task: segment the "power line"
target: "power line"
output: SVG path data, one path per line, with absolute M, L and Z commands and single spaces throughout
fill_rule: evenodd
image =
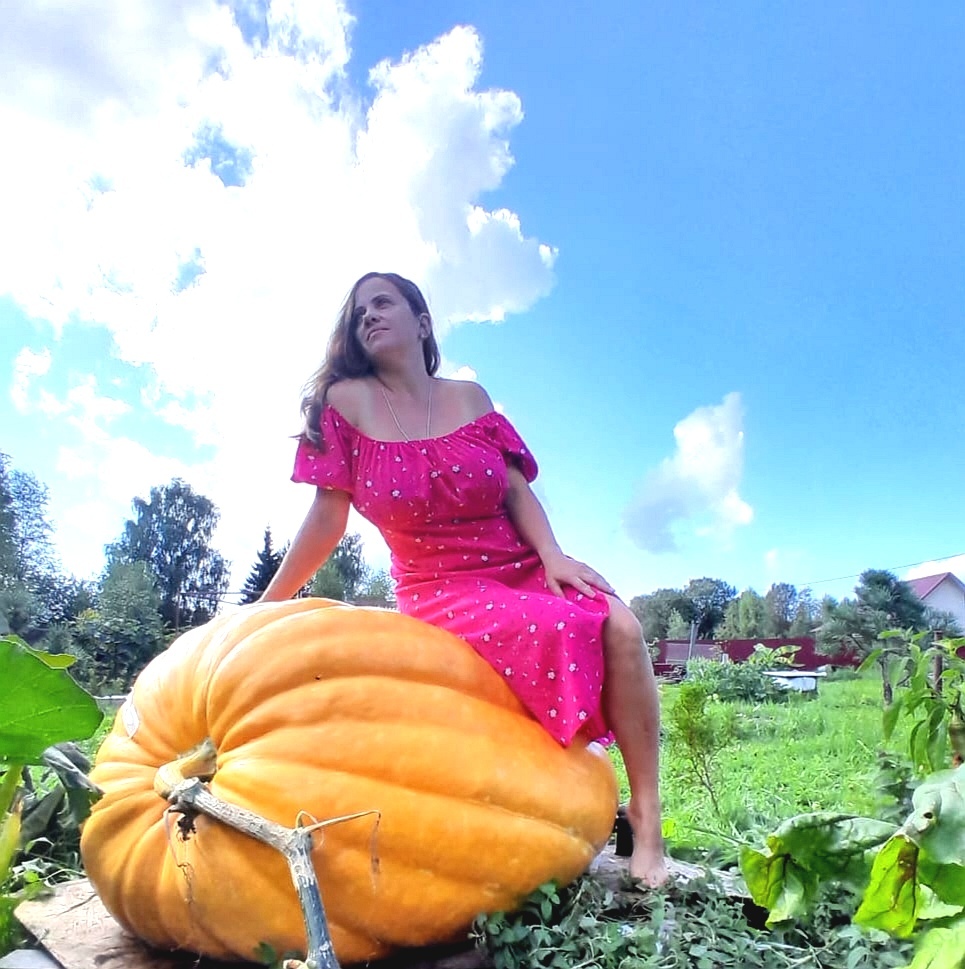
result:
M 895 571 L 899 569 L 909 568 L 929 562 L 940 562 L 959 557 L 965 556 L 965 552 L 962 552 L 935 558 L 927 558 L 921 561 L 888 567 L 887 571 Z M 804 583 L 803 587 L 808 587 L 820 584 L 841 581 L 848 579 L 860 578 L 861 572 L 853 574 L 835 577 Z

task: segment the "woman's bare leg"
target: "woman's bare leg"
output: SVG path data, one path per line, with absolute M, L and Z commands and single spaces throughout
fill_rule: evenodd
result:
M 626 605 L 614 597 L 609 598 L 611 612 L 603 628 L 605 673 L 603 695 L 603 712 L 620 748 L 626 769 L 631 793 L 626 815 L 633 832 L 633 853 L 630 860 L 630 874 L 652 887 L 662 884 L 668 877 L 661 827 L 661 811 L 659 793 L 659 698 L 650 658 L 644 645 L 639 622 Z

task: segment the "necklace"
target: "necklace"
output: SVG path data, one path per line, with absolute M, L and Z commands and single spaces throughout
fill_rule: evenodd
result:
M 405 442 L 409 443 L 411 440 L 403 428 L 392 406 L 384 385 L 380 382 L 380 388 L 387 407 L 395 423 Z M 425 436 L 426 440 L 430 437 L 432 394 L 434 381 L 430 378 L 427 406 L 427 415 Z

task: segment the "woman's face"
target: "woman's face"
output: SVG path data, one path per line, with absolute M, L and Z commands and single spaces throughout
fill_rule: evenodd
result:
M 355 330 L 359 343 L 366 356 L 373 358 L 387 350 L 397 350 L 419 345 L 428 332 L 428 316 L 417 316 L 412 310 L 407 300 L 391 281 L 378 277 L 373 277 L 361 283 L 356 292 L 353 318 Z

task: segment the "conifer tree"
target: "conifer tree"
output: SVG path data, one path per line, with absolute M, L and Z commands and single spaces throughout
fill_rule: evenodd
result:
M 241 603 L 246 604 L 255 602 L 265 590 L 277 571 L 284 555 L 284 550 L 274 551 L 272 541 L 271 529 L 269 525 L 264 532 L 264 543 L 243 587 Z

